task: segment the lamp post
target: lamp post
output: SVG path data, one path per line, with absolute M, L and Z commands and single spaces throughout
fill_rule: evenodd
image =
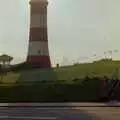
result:
M 113 58 L 113 53 L 110 49 L 108 52 L 110 56 L 111 61 Z
M 118 53 L 120 52 L 118 50 L 114 50 L 114 52 L 117 56 L 117 52 Z
M 105 51 L 104 54 L 105 60 L 107 60 L 107 53 Z

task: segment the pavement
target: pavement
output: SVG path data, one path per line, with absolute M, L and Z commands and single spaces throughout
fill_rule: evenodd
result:
M 101 107 L 99 102 L 99 104 L 95 103 L 74 103 L 68 104 L 69 106 L 66 105 L 66 107 L 64 106 L 68 103 L 52 103 L 53 107 L 51 107 L 51 103 L 44 104 L 40 103 L 33 104 L 33 103 L 14 103 L 4 103 L 4 105 L 6 104 L 7 105 L 6 106 L 2 106 L 3 105 L 1 102 L 0 113 L 0 120 L 120 120 L 120 107 L 116 106 L 117 107 L 103 106 L 103 103 L 101 103 Z M 59 105 L 61 104 L 65 105 L 63 106 L 65 107 L 56 106 Z M 41 105 L 46 105 L 45 107 Z M 36 105 L 39 104 L 39 106 Z M 72 106 L 69 105 L 73 104 L 72 105 Z M 77 106 L 78 105 L 80 106 Z M 100 106 L 97 106 L 98 105 Z
M 120 107 L 120 102 L 112 101 L 111 102 L 105 103 L 97 103 L 93 102 L 93 103 L 88 102 L 90 103 L 84 102 L 86 103 L 80 102 L 82 103 L 73 103 L 69 102 L 61 103 L 0 103 L 0 107 L 9 107 L 7 106 L 12 107 L 21 107 L 22 106 L 27 107 L 31 106 L 29 107 Z

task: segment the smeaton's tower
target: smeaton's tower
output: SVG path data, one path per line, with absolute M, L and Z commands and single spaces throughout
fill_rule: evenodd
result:
M 31 0 L 30 3 L 31 14 L 30 15 L 30 29 L 29 46 L 28 50 L 27 63 L 28 63 L 34 67 L 46 68 L 50 68 L 51 66 L 50 58 L 49 54 L 48 43 L 47 24 L 47 11 L 48 1 L 46 0 Z

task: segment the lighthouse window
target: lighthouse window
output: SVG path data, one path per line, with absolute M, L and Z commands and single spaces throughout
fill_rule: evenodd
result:
M 46 42 L 47 38 L 47 35 L 45 33 L 44 35 L 44 39 Z
M 38 54 L 42 53 L 40 52 L 42 51 L 38 50 Z

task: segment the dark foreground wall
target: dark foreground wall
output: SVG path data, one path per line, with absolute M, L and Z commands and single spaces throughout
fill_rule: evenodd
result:
M 95 101 L 99 99 L 100 98 L 99 89 L 100 91 L 99 87 L 94 85 L 96 83 L 92 83 L 91 81 L 91 85 L 86 84 L 82 85 L 84 84 L 43 84 L 28 86 L 23 86 L 5 87 L 0 87 L 0 102 L 60 102 L 69 101 L 73 102 L 88 101 Z
M 21 85 L 17 85 L 10 87 L 1 86 L 0 89 L 0 102 L 100 102 L 102 99 L 103 98 L 107 100 L 114 99 L 119 99 L 120 97 L 120 88 L 119 86 L 120 84 L 115 84 L 115 82 L 118 83 L 116 82 L 120 83 L 119 81 L 106 81 L 106 86 L 103 86 L 104 81 L 98 80 L 91 80 L 87 81 L 84 81 L 80 83 L 75 84 L 63 84 L 39 83 L 34 84 Z

